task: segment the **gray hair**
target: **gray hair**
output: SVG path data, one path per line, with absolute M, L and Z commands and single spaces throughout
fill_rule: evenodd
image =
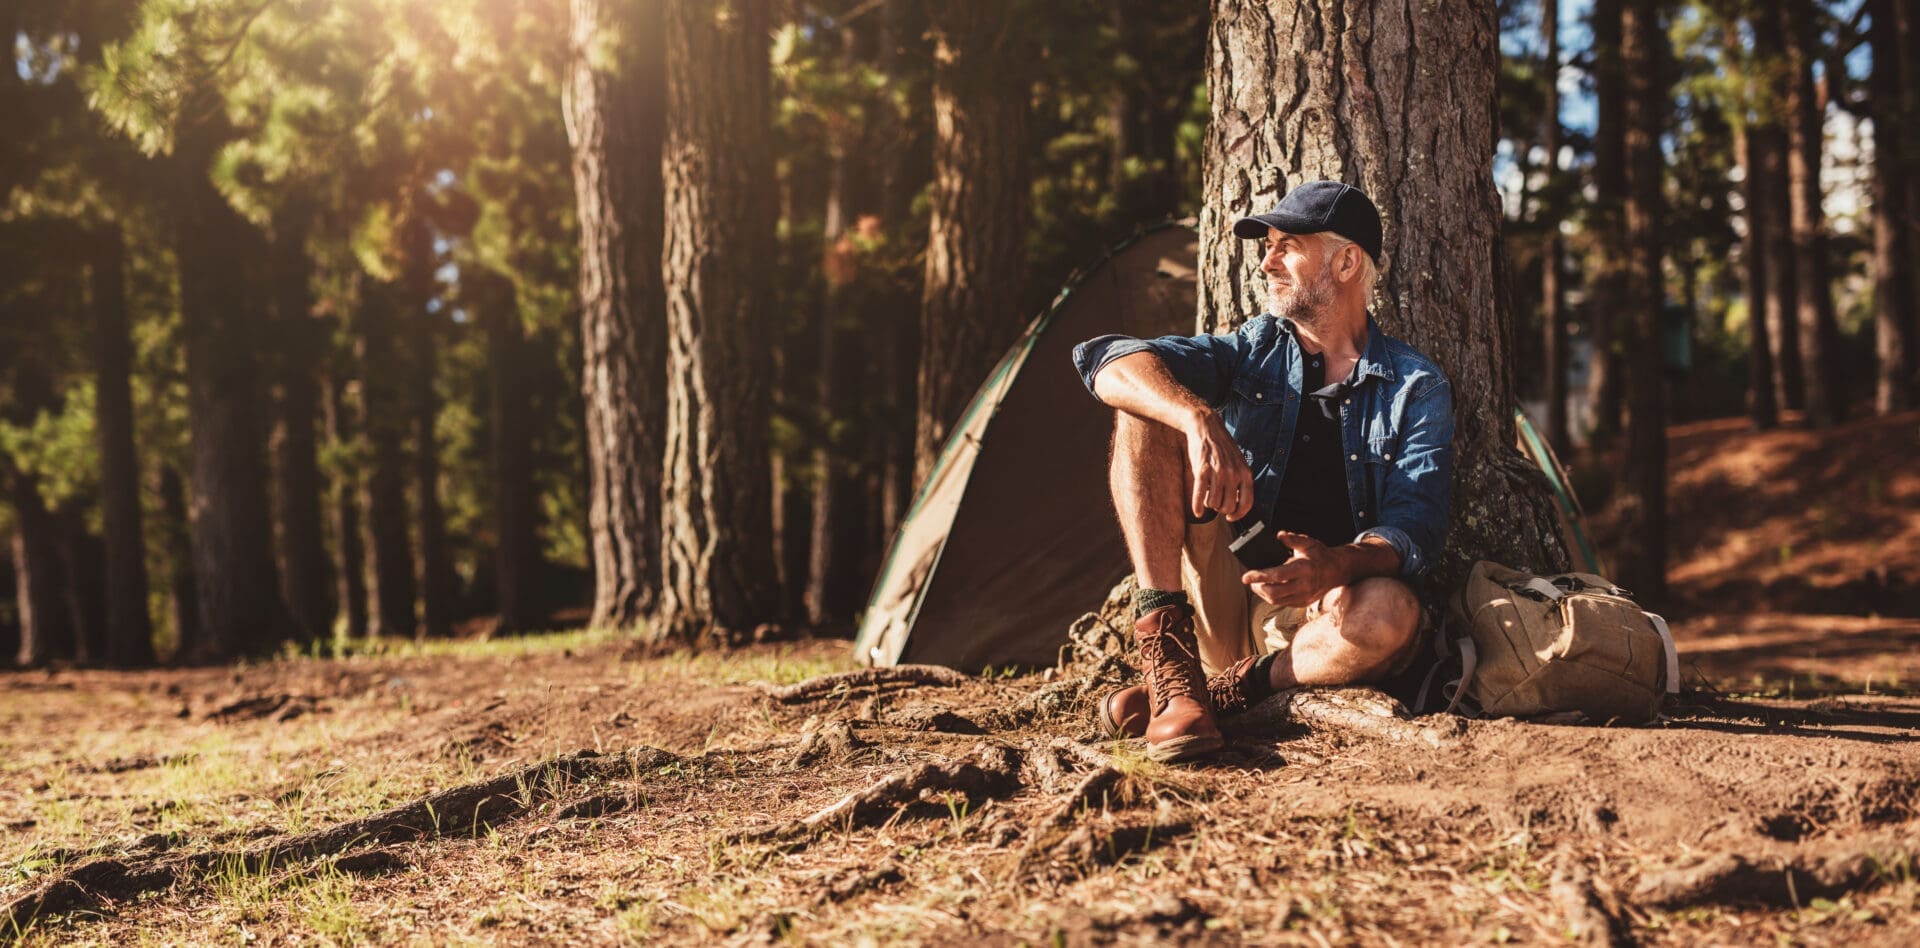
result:
M 1378 267 L 1372 256 L 1366 252 L 1364 248 L 1360 248 L 1361 267 L 1360 276 L 1360 286 L 1370 294 L 1378 281 Z M 1323 248 L 1330 258 L 1332 254 L 1349 245 L 1357 246 L 1356 242 L 1331 231 L 1324 231 L 1319 234 L 1323 241 Z

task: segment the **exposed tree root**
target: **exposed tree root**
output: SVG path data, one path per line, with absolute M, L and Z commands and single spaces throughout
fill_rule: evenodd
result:
M 1297 688 L 1274 695 L 1240 715 L 1222 720 L 1223 729 L 1236 736 L 1269 735 L 1289 724 L 1370 739 L 1405 744 L 1423 743 L 1435 748 L 1456 741 L 1466 722 L 1453 716 L 1435 716 L 1411 721 L 1398 701 L 1372 688 Z
M 1790 907 L 1816 897 L 1828 897 L 1864 888 L 1895 878 L 1901 867 L 1920 863 L 1920 847 L 1911 840 L 1883 838 L 1868 840 L 1857 839 L 1817 849 L 1808 847 L 1795 851 L 1766 854 L 1720 853 L 1696 864 L 1650 875 L 1635 889 L 1634 902 L 1670 909 L 1704 903 L 1758 903 Z
M 869 668 L 820 676 L 786 686 L 759 685 L 760 691 L 779 703 L 793 703 L 860 688 L 894 685 L 919 685 L 958 686 L 974 680 L 971 676 L 940 666 L 908 664 L 889 667 Z
M 1082 878 L 1101 867 L 1116 865 L 1132 855 L 1145 852 L 1192 832 L 1195 821 L 1192 815 L 1163 806 L 1149 819 L 1121 822 L 1083 820 L 1063 832 L 1060 826 L 1049 827 L 1036 834 L 1015 860 L 1015 873 L 1019 878 L 1040 875 L 1062 882 Z
M 1562 868 L 1553 875 L 1549 888 L 1549 896 L 1560 914 L 1563 929 L 1569 940 L 1577 944 L 1596 946 L 1609 946 L 1626 943 L 1627 939 L 1621 937 L 1619 921 L 1609 912 L 1585 874 Z
M 806 817 L 767 828 L 729 835 L 729 842 L 769 842 L 807 839 L 835 826 L 854 827 L 891 815 L 897 809 L 947 792 L 965 795 L 970 801 L 1007 795 L 1018 787 L 1019 754 L 1004 745 L 981 742 L 961 759 L 942 764 L 923 763 L 897 772 Z
M 38 918 L 101 906 L 105 901 L 131 898 L 232 866 L 251 872 L 340 854 L 361 844 L 381 844 L 468 831 L 514 819 L 561 794 L 570 783 L 589 778 L 619 779 L 677 760 L 676 756 L 650 747 L 607 757 L 588 751 L 567 755 L 477 783 L 450 788 L 373 815 L 294 836 L 272 838 L 247 849 L 95 859 L 69 869 L 35 889 L 0 906 L 0 931 L 23 931 Z M 351 861 L 341 871 L 355 871 Z
M 1045 821 L 1050 825 L 1063 826 L 1072 822 L 1077 814 L 1084 808 L 1091 808 L 1099 804 L 1122 778 L 1122 774 L 1112 767 L 1104 765 L 1088 774 L 1056 804 Z

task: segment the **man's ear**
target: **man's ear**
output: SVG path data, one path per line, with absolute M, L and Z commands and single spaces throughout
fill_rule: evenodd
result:
M 1355 243 L 1346 243 L 1340 249 L 1339 273 L 1341 282 L 1351 282 L 1357 280 L 1362 269 L 1361 262 L 1358 255 L 1365 252 Z

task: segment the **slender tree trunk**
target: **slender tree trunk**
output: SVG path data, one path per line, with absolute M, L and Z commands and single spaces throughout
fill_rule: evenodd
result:
M 1911 305 L 1914 316 L 1907 331 L 1910 402 L 1920 403 L 1920 11 L 1908 2 L 1893 2 L 1891 15 L 1900 64 L 1899 120 L 1896 126 L 1902 134 L 1897 156 L 1905 184 L 1905 229 Z
M 39 491 L 37 479 L 24 472 L 15 471 L 10 479 L 14 518 L 12 549 L 21 635 L 15 661 L 22 666 L 38 666 L 75 656 L 75 632 L 68 603 L 62 599 L 67 582 L 60 555 L 59 524 L 55 515 L 48 510 Z
M 190 537 L 190 518 L 186 503 L 185 490 L 179 471 L 168 463 L 160 471 L 159 492 L 163 514 L 167 562 L 168 619 L 174 633 L 175 645 L 173 660 L 177 662 L 189 658 L 198 652 L 203 637 L 199 621 L 197 580 L 195 576 Z
M 64 581 L 62 591 L 73 629 L 74 659 L 79 665 L 96 666 L 104 664 L 108 637 L 107 624 L 105 561 L 104 543 L 87 530 L 85 519 L 77 508 L 56 511 L 58 543 Z
M 765 0 L 740 0 L 719 11 L 700 0 L 668 0 L 666 17 L 668 93 L 665 157 L 666 233 L 665 265 L 668 329 L 666 484 L 662 634 L 678 638 L 745 633 L 774 616 L 778 608 L 771 534 L 766 339 L 775 319 L 765 267 L 776 251 L 764 218 L 773 198 L 770 141 L 769 15 Z
M 860 257 L 850 232 L 851 219 L 860 204 L 854 183 L 867 179 L 867 172 L 844 142 L 833 150 L 823 234 L 824 289 L 819 326 L 819 364 L 815 397 L 823 421 L 812 456 L 813 481 L 810 550 L 804 600 L 809 621 L 816 626 L 834 626 L 849 623 L 859 606 L 858 547 L 863 528 L 855 474 L 857 445 L 853 443 L 856 372 L 862 361 L 855 306 Z
M 1622 422 L 1622 377 L 1624 370 L 1618 338 L 1624 334 L 1625 279 L 1624 224 L 1621 213 L 1626 200 L 1625 138 L 1626 82 L 1621 62 L 1623 0 L 1595 0 L 1592 13 L 1593 57 L 1598 117 L 1594 147 L 1595 226 L 1598 248 L 1594 262 L 1588 318 L 1591 357 L 1588 381 L 1588 427 L 1596 440 L 1607 441 L 1619 433 Z
M 811 221 L 825 217 L 828 169 L 824 163 L 795 159 L 782 162 L 778 170 L 778 208 L 785 239 L 779 241 L 777 273 L 796 275 L 792 309 L 805 317 L 783 320 L 775 331 L 771 399 L 774 415 L 793 436 L 772 446 L 770 464 L 773 548 L 780 592 L 780 621 L 803 621 L 807 614 L 805 595 L 810 571 L 814 485 L 811 448 L 824 436 L 818 389 L 820 346 L 820 301 L 809 278 L 821 247 L 811 239 Z
M 309 256 L 305 247 L 310 219 L 304 208 L 295 207 L 276 216 L 272 243 L 273 325 L 278 359 L 275 431 L 270 440 L 278 486 L 274 501 L 281 593 L 292 616 L 297 638 L 304 643 L 330 638 L 334 612 L 329 597 L 328 564 L 321 523 L 321 485 L 318 464 L 315 423 L 318 412 L 317 360 L 325 346 L 324 325 L 313 319 Z
M 370 555 L 371 601 L 368 635 L 413 638 L 416 632 L 414 566 L 410 539 L 404 445 L 408 417 L 401 387 L 407 368 L 396 347 L 394 289 L 385 283 L 366 286 L 358 315 L 361 392 L 360 428 L 365 434 L 368 450 L 366 481 L 366 549 Z
M 7 604 L 4 617 L 0 617 L 0 668 L 12 666 L 18 654 L 20 645 L 19 605 L 17 597 L 18 579 L 13 570 L 12 540 L 9 536 L 8 545 L 8 556 L 0 559 L 0 588 Z
M 1817 92 L 1812 73 L 1818 39 L 1812 0 L 1787 0 L 1781 15 L 1787 19 L 1787 48 L 1792 70 L 1791 94 L 1788 101 L 1790 146 L 1788 155 L 1791 207 L 1791 227 L 1796 271 L 1799 340 L 1805 389 L 1805 423 L 1812 427 L 1828 427 L 1844 419 L 1847 406 L 1838 353 L 1838 330 L 1832 295 L 1825 221 L 1819 177 L 1824 138 L 1823 123 L 1824 106 Z
M 187 139 L 176 154 L 179 209 L 176 249 L 186 361 L 193 469 L 191 479 L 192 538 L 202 634 L 195 659 L 218 660 L 270 650 L 285 633 L 285 612 L 278 598 L 267 487 L 266 439 L 260 412 L 267 399 L 255 367 L 262 342 L 256 333 L 258 300 L 254 292 L 260 235 L 231 209 L 206 176 L 214 150 L 211 142 Z
M 356 640 L 368 635 L 368 594 L 366 584 L 366 564 L 359 499 L 361 490 L 360 445 L 347 395 L 350 368 L 344 359 L 334 359 L 330 367 L 323 406 L 329 446 L 341 465 L 331 485 L 330 517 L 335 556 L 334 573 L 337 583 L 335 596 L 345 620 L 345 635 Z
M 912 503 L 914 484 L 915 407 L 919 352 L 919 294 L 911 287 L 924 283 L 924 269 L 902 264 L 915 258 L 905 245 L 887 249 L 887 260 L 901 267 L 886 298 L 876 304 L 882 312 L 872 344 L 878 365 L 882 424 L 875 426 L 875 454 L 879 461 L 878 542 L 883 549 L 891 540 Z M 918 119 L 931 111 L 926 79 L 925 9 L 918 0 L 898 0 L 885 6 L 879 66 L 897 95 L 912 102 L 901 115 L 889 113 L 889 133 L 883 133 L 881 223 L 890 245 L 918 244 L 926 232 L 910 228 L 912 200 L 931 175 L 930 131 Z
M 488 340 L 489 407 L 489 456 L 492 478 L 494 523 L 497 539 L 493 567 L 500 633 L 520 633 L 537 629 L 543 624 L 538 577 L 540 562 L 536 536 L 537 504 L 533 481 L 533 440 L 528 408 L 529 388 L 526 376 L 527 346 L 513 284 L 497 274 L 462 276 L 479 284 L 476 300 Z
M 1767 247 L 1768 235 L 1775 224 L 1766 213 L 1768 180 L 1759 173 L 1759 149 L 1756 138 L 1745 121 L 1735 127 L 1735 151 L 1745 168 L 1743 189 L 1747 230 L 1742 250 L 1745 267 L 1745 292 L 1747 300 L 1748 360 L 1748 412 L 1756 428 L 1764 430 L 1777 426 L 1778 414 L 1769 329 L 1766 317 L 1766 301 L 1769 280 Z M 1729 58 L 1740 55 L 1736 48 L 1727 51 Z
M 1766 236 L 1768 285 L 1764 309 L 1768 335 L 1773 347 L 1776 401 L 1781 408 L 1798 410 L 1804 407 L 1804 387 L 1797 321 L 1798 294 L 1795 255 L 1791 230 L 1792 210 L 1791 187 L 1787 169 L 1788 135 L 1779 115 L 1786 110 L 1790 92 L 1790 70 L 1779 21 L 1772 10 L 1764 10 L 1749 18 L 1755 44 L 1756 83 L 1763 104 L 1755 110 L 1757 123 L 1751 134 L 1758 152 L 1755 175 L 1762 184 L 1763 208 L 1768 225 Z
M 1662 0 L 1627 0 L 1623 18 L 1622 62 L 1628 79 L 1626 141 L 1628 192 L 1625 219 L 1628 257 L 1627 294 L 1630 334 L 1626 345 L 1628 421 L 1623 482 L 1627 489 L 1617 501 L 1621 518 L 1618 573 L 1623 583 L 1646 599 L 1657 600 L 1665 595 L 1666 485 L 1666 420 L 1663 328 L 1665 305 L 1661 232 L 1664 217 L 1662 137 L 1668 93 Z
M 150 665 L 154 660 L 139 485 L 139 467 L 135 444 L 131 390 L 132 358 L 125 294 L 125 237 L 117 224 L 104 227 L 91 237 L 95 255 L 91 269 L 97 441 L 101 470 L 101 510 L 106 543 L 106 640 L 103 661 L 114 668 Z
M 1208 75 L 1213 109 L 1205 144 L 1205 204 L 1201 219 L 1201 327 L 1231 328 L 1262 308 L 1258 245 L 1231 236 L 1232 220 L 1271 207 L 1290 183 L 1324 177 L 1356 184 L 1377 201 L 1388 224 L 1375 315 L 1386 330 L 1436 359 L 1451 381 L 1455 409 L 1453 529 L 1436 578 L 1451 583 L 1474 559 L 1487 558 L 1539 570 L 1566 564 L 1550 496 L 1534 470 L 1515 450 L 1511 315 L 1498 288 L 1497 253 L 1501 211 L 1487 170 L 1493 161 L 1498 28 L 1492 3 L 1458 7 L 1410 3 L 1303 2 L 1282 12 L 1258 0 L 1214 0 Z M 1407 126 L 1405 116 L 1446 116 L 1446 121 Z
M 444 515 L 439 492 L 440 464 L 437 425 L 440 403 L 437 389 L 441 315 L 428 308 L 434 294 L 434 256 L 430 231 L 416 209 L 408 211 L 408 220 L 402 227 L 402 259 L 403 309 L 401 317 L 406 333 L 405 348 L 411 364 L 410 414 L 413 451 L 411 458 L 415 511 L 419 525 L 415 564 L 421 608 L 417 637 L 447 637 L 452 633 L 453 579 Z
M 932 33 L 935 41 L 933 103 L 935 130 L 932 207 L 922 304 L 915 481 L 924 482 L 950 432 L 973 395 L 1030 315 L 1020 308 L 1026 276 L 1025 242 L 1029 210 L 1027 158 L 1029 35 L 1018 0 L 981 0 L 963 4 L 936 4 L 932 10 Z
M 662 460 L 665 449 L 665 303 L 660 282 L 663 220 L 661 156 L 665 103 L 663 0 L 573 0 L 565 105 L 580 226 L 583 374 L 589 491 L 589 526 L 595 584 L 591 625 L 629 627 L 647 619 L 659 604 Z
M 1565 182 L 1561 179 L 1560 154 L 1562 137 L 1558 83 L 1560 60 L 1558 0 L 1543 0 L 1541 13 L 1546 65 L 1547 94 L 1542 136 L 1545 148 L 1547 181 L 1542 210 L 1545 221 L 1542 270 L 1542 305 L 1543 353 L 1546 371 L 1544 391 L 1546 436 L 1554 451 L 1566 457 L 1571 451 L 1568 411 L 1568 363 L 1565 300 L 1561 278 L 1563 244 L 1559 226 L 1565 213 Z
M 1875 345 L 1877 360 L 1875 411 L 1883 415 L 1914 408 L 1914 335 L 1920 321 L 1912 262 L 1915 258 L 1912 245 L 1920 223 L 1903 221 L 1909 190 L 1917 187 L 1905 172 L 1914 165 L 1903 152 L 1911 131 L 1902 131 L 1915 117 L 1903 109 L 1902 92 L 1908 74 L 1920 67 L 1911 61 L 1902 62 L 1898 25 L 1900 0 L 1871 0 L 1873 65 L 1870 81 L 1874 123 L 1873 210 L 1874 238 L 1872 267 L 1875 280 Z

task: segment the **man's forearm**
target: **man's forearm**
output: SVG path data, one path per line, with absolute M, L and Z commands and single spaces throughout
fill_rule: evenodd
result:
M 1362 579 L 1379 576 L 1393 577 L 1399 575 L 1402 563 L 1400 555 L 1384 539 L 1368 536 L 1351 543 L 1329 549 L 1346 578 L 1340 585 L 1348 585 Z
M 1196 424 L 1214 414 L 1211 407 L 1173 377 L 1159 357 L 1151 352 L 1136 352 L 1115 359 L 1101 368 L 1094 380 L 1094 394 L 1105 404 L 1117 410 L 1160 423 L 1183 432 L 1192 431 Z

